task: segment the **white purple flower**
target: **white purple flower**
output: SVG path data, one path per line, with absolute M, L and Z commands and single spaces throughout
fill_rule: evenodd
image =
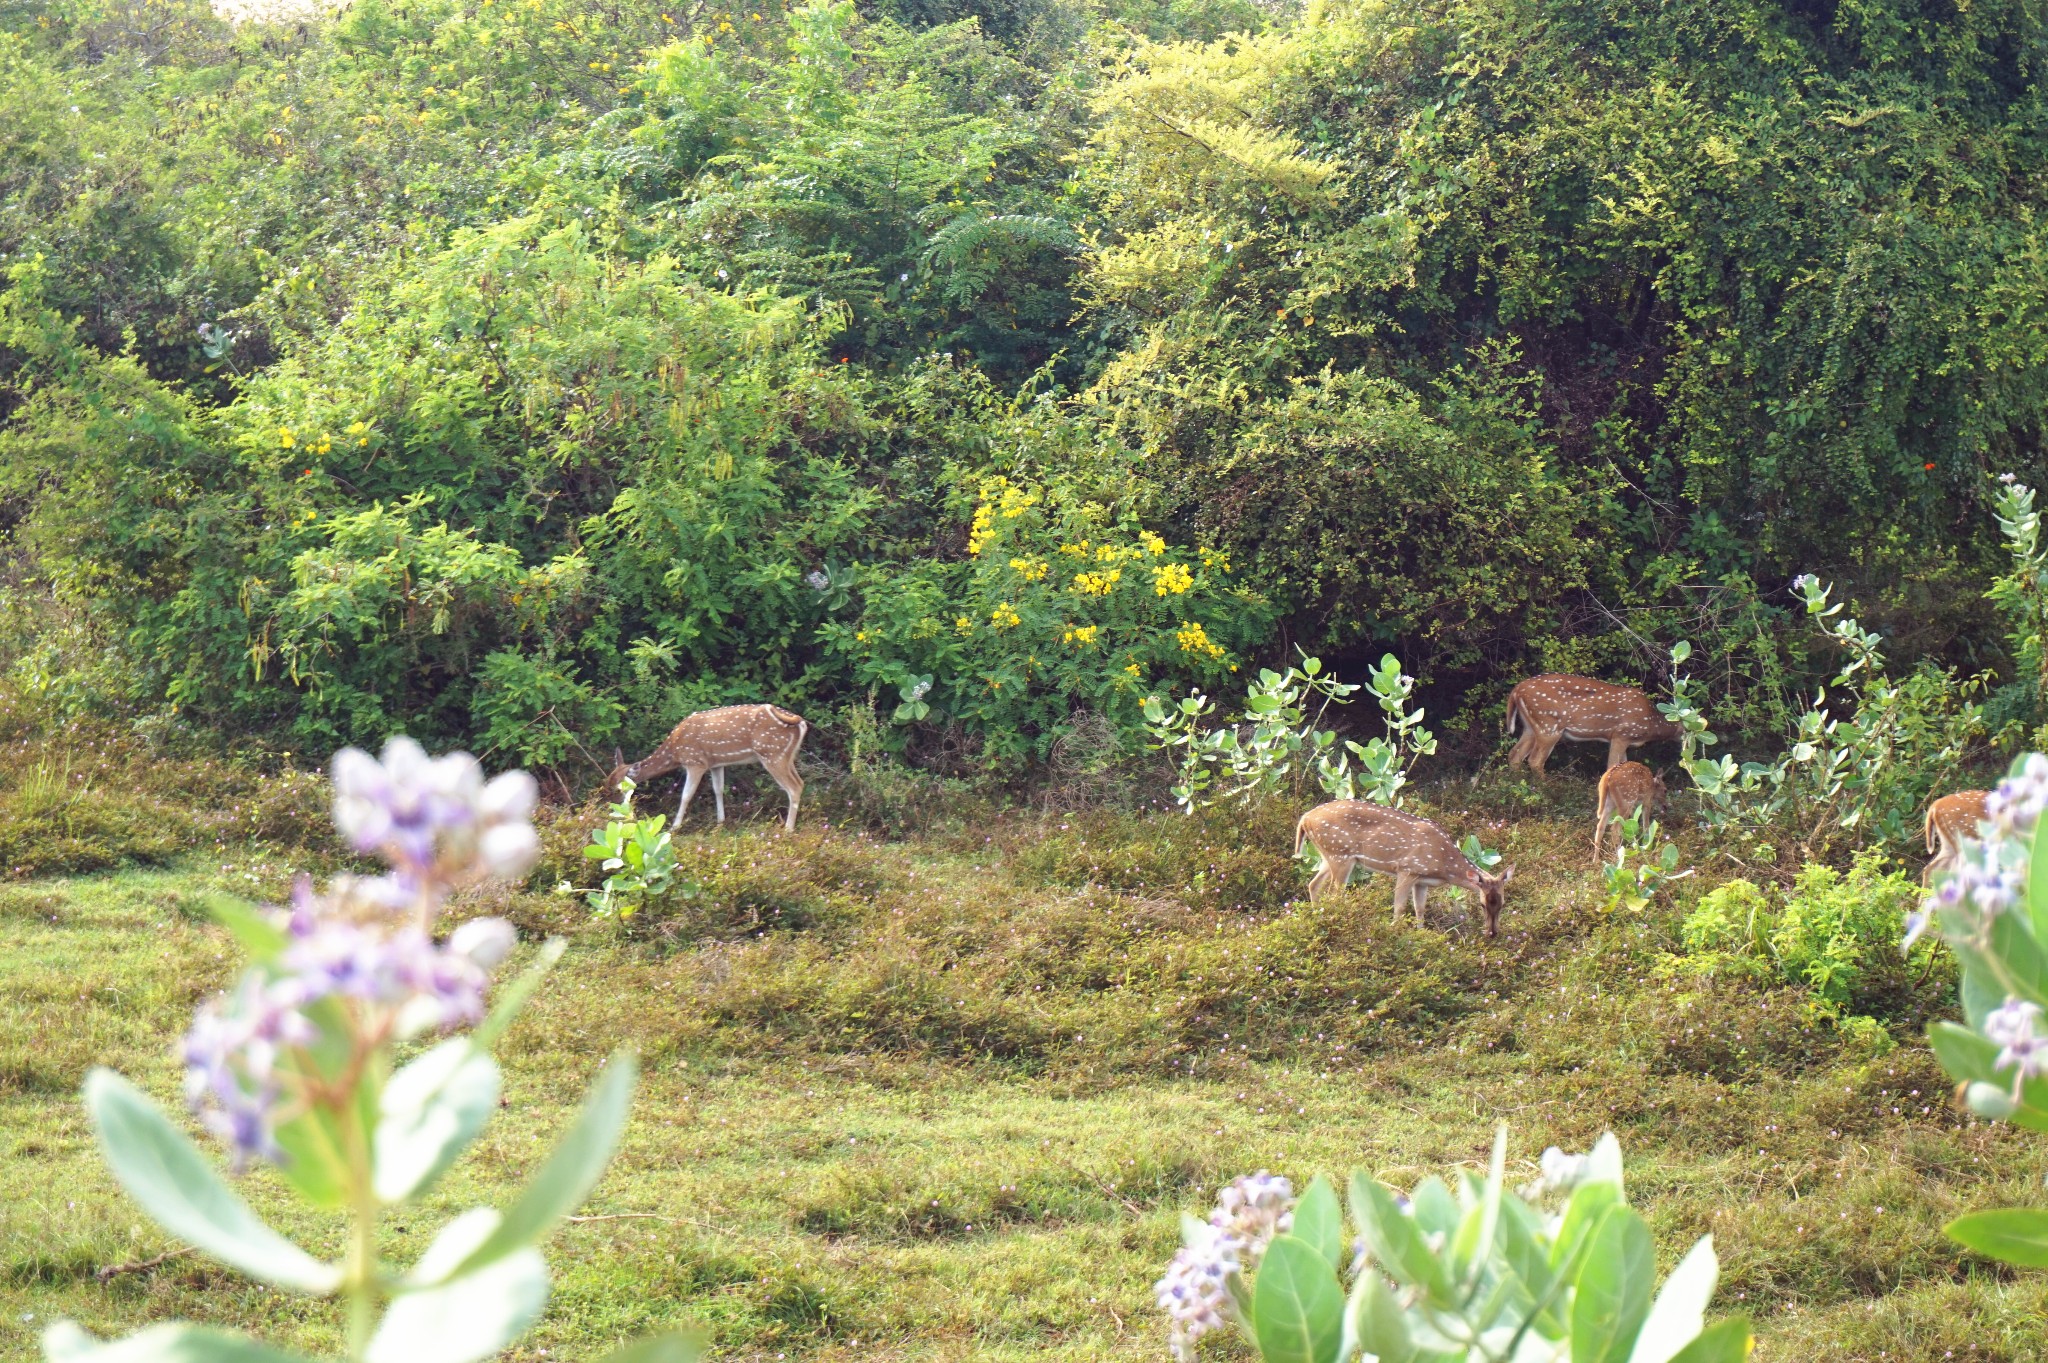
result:
M 1157 1304 L 1169 1319 L 1169 1339 L 1174 1356 L 1185 1363 L 1194 1357 L 1195 1346 L 1202 1336 L 1227 1324 L 1235 1316 L 1235 1302 L 1229 1286 L 1231 1277 L 1242 1271 L 1241 1245 L 1229 1231 L 1213 1224 L 1206 1224 L 1191 1234 L 1190 1242 L 1179 1250 L 1155 1288 Z
M 1294 1197 L 1291 1182 L 1286 1178 L 1261 1171 L 1253 1175 L 1241 1176 L 1219 1192 L 1218 1206 L 1210 1218 L 1210 1224 L 1226 1231 L 1241 1245 L 1245 1258 L 1254 1266 L 1272 1239 L 1291 1228 Z
M 830 585 L 830 578 L 824 571 L 814 570 L 806 575 L 806 582 L 813 590 L 821 592 L 826 591 Z
M 2038 1035 L 2036 1025 L 2042 1014 L 2041 1008 L 2030 1002 L 2009 998 L 2006 1003 L 1986 1016 L 1981 1030 L 1985 1037 L 2002 1048 L 1994 1063 L 1997 1070 L 2015 1069 L 2015 1090 L 2020 1084 L 2048 1070 L 2048 1039 Z
M 486 783 L 476 758 L 460 752 L 432 758 L 412 739 L 399 735 L 388 741 L 379 760 L 356 748 L 343 749 L 333 760 L 336 828 L 357 852 L 382 854 L 400 874 L 455 884 L 484 877 L 513 878 L 524 873 L 538 857 L 539 842 L 529 822 L 537 799 L 537 785 L 526 772 L 508 772 Z
M 2019 771 L 2003 779 L 1985 798 L 1985 813 L 1999 835 L 2031 842 L 2031 835 L 2044 809 L 2048 807 L 2048 755 L 2033 753 L 2026 757 Z

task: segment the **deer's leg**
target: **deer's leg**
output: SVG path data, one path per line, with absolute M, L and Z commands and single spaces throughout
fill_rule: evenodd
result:
M 1354 862 L 1347 858 L 1336 858 L 1318 851 L 1321 856 L 1321 864 L 1307 886 L 1307 894 L 1311 903 L 1333 888 L 1341 890 L 1351 871 Z
M 1627 761 L 1630 741 L 1620 737 L 1610 738 L 1607 769 L 1611 770 Z
M 1416 883 L 1413 875 L 1405 872 L 1396 872 L 1393 896 L 1394 917 L 1397 924 L 1412 899 L 1416 889 Z
M 778 761 L 763 761 L 764 768 L 788 796 L 789 804 L 785 824 L 785 831 L 794 831 L 804 783 L 796 769 L 794 758 L 792 754 Z
M 1519 763 L 1527 763 L 1535 742 L 1535 731 L 1525 723 L 1521 733 L 1507 756 L 1506 764 L 1511 767 Z
M 725 768 L 721 766 L 710 769 L 709 775 L 714 794 L 717 824 L 722 825 L 725 821 L 725 812 L 723 802 L 723 797 L 725 786 Z
M 1416 925 L 1420 928 L 1426 925 L 1426 903 L 1430 888 L 1426 882 L 1416 881 L 1411 890 L 1411 894 Z
M 1602 860 L 1603 848 L 1611 805 L 1604 797 L 1597 808 L 1593 846 L 1596 864 Z
M 671 827 L 671 832 L 678 828 L 685 817 L 690 803 L 699 786 L 704 774 L 704 769 L 691 767 L 686 769 L 686 777 L 677 812 Z
M 1561 733 L 1536 735 L 1527 764 L 1531 771 L 1539 775 L 1544 774 L 1549 757 L 1562 736 Z

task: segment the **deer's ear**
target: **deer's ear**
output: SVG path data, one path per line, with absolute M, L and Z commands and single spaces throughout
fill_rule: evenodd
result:
M 625 766 L 622 749 L 615 745 L 615 766 Z
M 1515 866 L 1511 863 L 1505 866 L 1498 874 L 1498 880 L 1503 884 L 1512 879 L 1515 873 Z

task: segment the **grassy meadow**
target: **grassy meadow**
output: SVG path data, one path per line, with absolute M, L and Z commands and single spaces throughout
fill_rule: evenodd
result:
M 1667 1267 L 1697 1234 L 1712 1230 L 1724 1264 L 1718 1307 L 1755 1315 L 1759 1360 L 2032 1360 L 2048 1355 L 2048 1282 L 1970 1259 L 1938 1231 L 1960 1209 L 2037 1201 L 2048 1160 L 2038 1139 L 1959 1116 L 1918 1032 L 1945 986 L 1912 980 L 1894 1012 L 1896 1048 L 1849 1042 L 1810 1018 L 1799 992 L 1671 974 L 1677 914 L 1722 871 L 1680 882 L 1641 915 L 1605 913 L 1587 842 L 1592 789 L 1581 762 L 1538 787 L 1500 776 L 1421 791 L 1421 807 L 1505 850 L 1519 869 L 1496 942 L 1443 893 L 1425 930 L 1391 922 L 1384 878 L 1312 908 L 1298 899 L 1308 869 L 1290 860 L 1292 807 L 1203 815 L 994 804 L 973 795 L 819 772 L 799 832 L 782 836 L 773 787 L 741 775 L 736 823 L 718 833 L 694 810 L 685 856 L 705 888 L 678 913 L 622 931 L 545 888 L 570 875 L 596 809 L 548 811 L 546 858 L 527 889 L 465 906 L 509 914 L 529 938 L 566 933 L 571 950 L 504 1044 L 504 1110 L 435 1198 L 450 1209 L 506 1194 L 546 1148 L 613 1047 L 638 1046 L 646 1073 L 626 1143 L 596 1195 L 549 1249 L 557 1286 L 547 1317 L 510 1358 L 579 1359 L 656 1325 L 701 1321 L 728 1359 L 1140 1359 L 1166 1356 L 1150 1288 L 1176 1244 L 1176 1219 L 1236 1174 L 1266 1167 L 1297 1179 L 1363 1167 L 1396 1184 L 1481 1161 L 1499 1120 L 1528 1176 L 1546 1144 L 1581 1149 L 1612 1128 Z M 43 1323 L 67 1315 L 102 1333 L 173 1315 L 250 1329 L 308 1351 L 338 1343 L 338 1311 L 255 1287 L 155 1231 L 104 1173 L 76 1095 L 89 1065 L 112 1064 L 175 1106 L 181 1082 L 173 1046 L 197 1001 L 233 976 L 236 954 L 203 909 L 214 892 L 277 898 L 299 870 L 334 870 L 319 778 L 78 739 L 8 749 L 0 789 L 0 1358 L 32 1358 Z M 243 1182 L 257 1207 L 315 1246 L 339 1236 L 260 1169 Z M 422 1249 L 439 1223 L 429 1214 L 394 1229 L 402 1253 Z

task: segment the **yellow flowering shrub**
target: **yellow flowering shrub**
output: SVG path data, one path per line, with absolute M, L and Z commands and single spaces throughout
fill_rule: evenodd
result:
M 1108 718 L 1136 744 L 1142 731 L 1142 701 L 1154 689 L 1226 675 L 1235 661 L 1230 651 L 1259 637 L 1271 613 L 1264 600 L 1232 583 L 1220 554 L 1178 545 L 1095 502 L 1001 476 L 978 480 L 961 511 L 967 523 L 967 555 L 891 567 L 863 590 L 860 620 L 826 628 L 827 642 L 866 635 L 864 647 L 846 647 L 861 682 L 918 694 L 902 722 L 956 722 L 980 734 L 993 761 L 1042 754 L 1080 707 Z M 1121 589 L 1132 564 L 1144 564 L 1151 591 Z

